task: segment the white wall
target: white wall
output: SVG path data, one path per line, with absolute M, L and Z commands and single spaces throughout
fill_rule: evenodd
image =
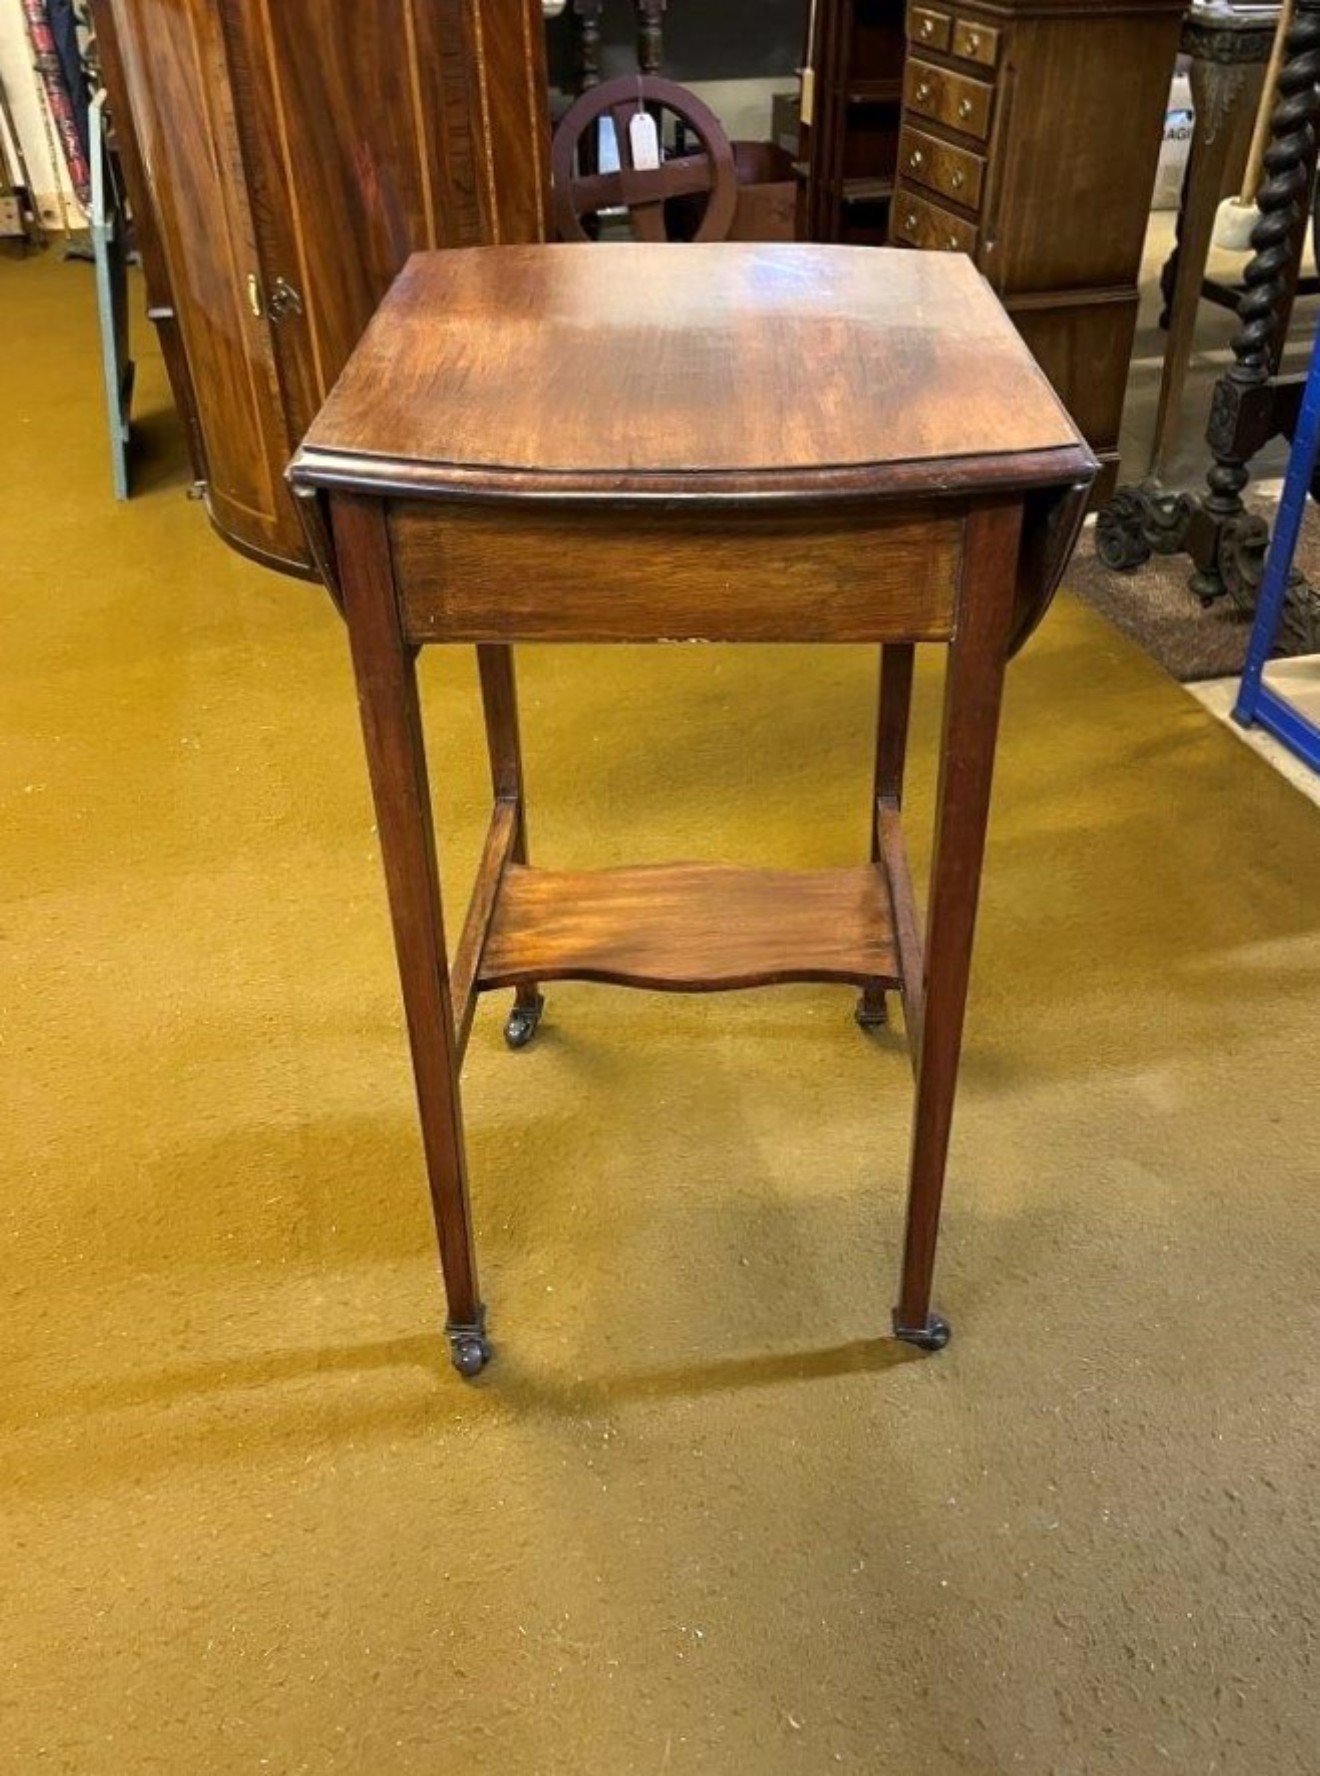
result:
M 26 157 L 28 172 L 42 216 L 49 229 L 62 228 L 66 211 L 70 227 L 84 227 L 84 215 L 72 192 L 57 144 L 55 162 L 48 147 L 32 54 L 19 0 L 0 0 L 0 73 Z
M 771 107 L 773 95 L 779 92 L 797 92 L 797 79 L 792 73 L 774 79 L 752 79 L 690 83 L 689 89 L 699 96 L 716 114 L 731 139 L 761 141 L 771 139 Z

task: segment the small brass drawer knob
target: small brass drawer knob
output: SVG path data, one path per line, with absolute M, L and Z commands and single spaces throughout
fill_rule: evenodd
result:
M 960 119 L 965 120 L 971 116 L 973 108 L 972 102 L 969 98 L 964 98 L 958 102 L 957 113 Z
M 909 165 L 912 170 L 917 170 L 922 166 L 924 159 L 923 152 L 919 149 L 914 149 L 910 156 Z
M 919 102 L 923 102 L 929 99 L 931 95 L 931 84 L 927 81 L 921 81 L 916 88 L 916 98 Z
M 929 38 L 933 35 L 934 29 L 934 22 L 931 17 L 927 16 L 922 19 L 920 33 L 923 38 Z
M 912 231 L 916 230 L 918 223 L 918 215 L 914 212 L 909 212 L 906 218 L 905 224 L 906 228 Z
M 949 235 L 947 244 L 949 250 L 958 251 L 959 243 L 956 236 Z
M 954 190 L 960 190 L 966 185 L 966 174 L 961 170 L 956 170 L 952 176 L 951 183 Z
M 972 31 L 967 34 L 965 41 L 968 52 L 974 55 L 979 49 L 981 40 L 978 32 Z

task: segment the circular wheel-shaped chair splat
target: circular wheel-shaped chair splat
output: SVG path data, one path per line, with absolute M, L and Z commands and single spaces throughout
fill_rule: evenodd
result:
M 666 242 L 665 200 L 700 194 L 707 195 L 705 213 L 695 237 L 700 242 L 726 239 L 737 204 L 737 176 L 733 149 L 718 119 L 695 95 L 675 83 L 654 75 L 613 79 L 585 92 L 564 116 L 553 139 L 552 164 L 555 215 L 560 238 L 567 241 L 591 239 L 583 219 L 608 209 L 627 208 L 633 236 L 640 241 Z M 643 109 L 674 113 L 698 139 L 701 151 L 662 162 L 657 168 L 637 168 L 633 166 L 630 127 L 633 118 Z M 620 170 L 585 174 L 578 172 L 578 148 L 583 139 L 607 113 L 612 118 L 618 147 Z

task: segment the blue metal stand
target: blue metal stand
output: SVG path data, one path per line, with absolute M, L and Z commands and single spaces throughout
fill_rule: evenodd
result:
M 1320 328 L 1313 345 L 1299 416 L 1291 449 L 1283 493 L 1263 575 L 1251 637 L 1233 717 L 1243 728 L 1258 725 L 1272 734 L 1312 768 L 1320 772 L 1320 728 L 1262 681 L 1281 621 L 1301 525 L 1320 450 Z

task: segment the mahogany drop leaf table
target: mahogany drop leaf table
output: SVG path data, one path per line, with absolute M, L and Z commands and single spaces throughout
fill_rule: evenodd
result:
M 1097 465 L 988 287 L 966 258 L 862 247 L 711 245 L 527 246 L 418 254 L 399 275 L 290 468 L 313 548 L 347 621 L 393 922 L 456 1367 L 473 1376 L 489 1357 L 470 1221 L 458 1074 L 478 994 L 501 987 L 516 993 L 506 1036 L 515 1048 L 534 1036 L 547 981 L 578 978 L 689 993 L 811 980 L 854 984 L 862 1023 L 883 1021 L 888 992 L 901 994 L 917 1089 L 896 1336 L 929 1350 L 947 1342 L 948 1324 L 931 1310 L 931 1289 L 1005 665 L 1046 608 L 1075 539 Z M 695 863 L 593 872 L 539 870 L 529 863 L 513 661 L 515 642 L 843 641 L 880 646 L 879 716 L 869 858 L 843 870 L 804 872 Z M 475 892 L 451 961 L 444 930 L 415 660 L 430 643 L 476 644 L 493 780 L 493 813 Z M 901 810 L 914 646 L 948 648 L 929 912 L 922 932 L 904 849 Z

